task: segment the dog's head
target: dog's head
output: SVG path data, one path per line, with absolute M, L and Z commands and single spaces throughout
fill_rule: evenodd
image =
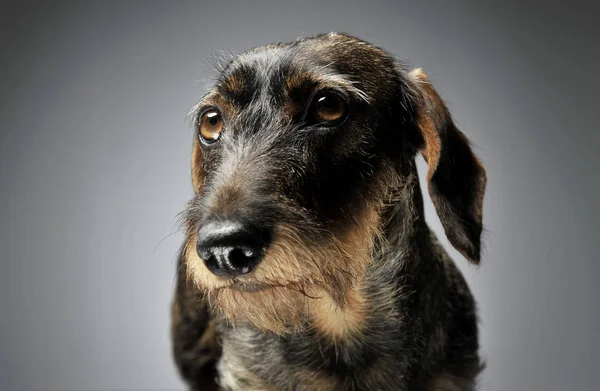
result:
M 187 234 L 185 253 L 190 277 L 206 292 L 209 302 L 232 322 L 246 322 L 262 329 L 278 332 L 300 327 L 303 317 L 328 306 L 360 308 L 364 303 L 360 290 L 361 278 L 372 262 L 374 248 L 382 236 L 383 212 L 389 206 L 391 191 L 400 188 L 408 175 L 414 175 L 414 155 L 421 151 L 428 164 L 429 191 L 450 242 L 472 262 L 479 262 L 483 194 L 485 185 L 485 173 L 463 134 L 456 128 L 445 105 L 420 69 L 408 72 L 386 52 L 363 41 L 343 34 L 327 34 L 300 40 L 287 44 L 274 44 L 250 50 L 229 61 L 221 70 L 215 87 L 208 92 L 194 110 L 196 136 L 192 159 L 192 181 L 196 194 L 186 212 Z M 350 313 L 340 320 L 350 325 L 356 321 Z

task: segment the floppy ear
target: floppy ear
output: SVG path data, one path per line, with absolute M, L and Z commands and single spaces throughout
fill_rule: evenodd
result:
M 204 182 L 204 174 L 202 156 L 202 150 L 199 142 L 196 136 L 194 143 L 191 161 L 191 173 L 192 185 L 194 190 L 196 194 L 199 194 L 202 186 Z
M 482 226 L 482 213 L 483 199 L 486 183 L 486 173 L 480 162 L 473 152 L 465 135 L 457 129 L 446 106 L 423 72 L 418 68 L 409 73 L 418 91 L 417 125 L 422 135 L 421 151 L 428 165 L 427 179 L 429 192 L 447 237 L 452 245 L 473 263 L 479 263 Z

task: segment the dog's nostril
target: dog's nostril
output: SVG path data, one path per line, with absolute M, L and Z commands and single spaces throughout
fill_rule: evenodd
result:
M 201 228 L 198 233 L 197 252 L 209 270 L 214 274 L 221 276 L 233 276 L 250 273 L 260 261 L 264 252 L 270 241 L 268 230 L 231 221 L 208 223 Z
M 252 264 L 255 252 L 255 251 L 249 249 L 233 248 L 228 255 L 227 261 L 228 261 L 226 266 L 231 266 L 232 269 L 238 269 L 244 274 L 250 271 L 248 266 Z

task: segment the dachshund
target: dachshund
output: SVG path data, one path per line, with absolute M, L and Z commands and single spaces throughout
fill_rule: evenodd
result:
M 412 70 L 381 48 L 343 33 L 331 33 L 255 48 L 221 62 L 216 83 L 193 109 L 194 136 L 191 171 L 194 194 L 182 216 L 186 238 L 179 257 L 177 282 L 172 308 L 172 337 L 174 357 L 180 373 L 192 390 L 474 390 L 483 364 L 478 354 L 478 321 L 475 301 L 462 275 L 426 223 L 415 157 L 421 153 L 427 164 L 427 188 L 449 242 L 472 264 L 480 263 L 483 201 L 487 174 L 463 133 L 455 126 L 448 109 L 421 69 Z

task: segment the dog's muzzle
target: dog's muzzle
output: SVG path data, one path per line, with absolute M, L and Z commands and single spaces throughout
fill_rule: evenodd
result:
M 197 251 L 199 256 L 204 262 L 207 268 L 215 275 L 223 277 L 233 277 L 251 272 L 260 262 L 271 240 L 270 230 L 235 221 L 215 221 L 203 225 L 198 232 Z

